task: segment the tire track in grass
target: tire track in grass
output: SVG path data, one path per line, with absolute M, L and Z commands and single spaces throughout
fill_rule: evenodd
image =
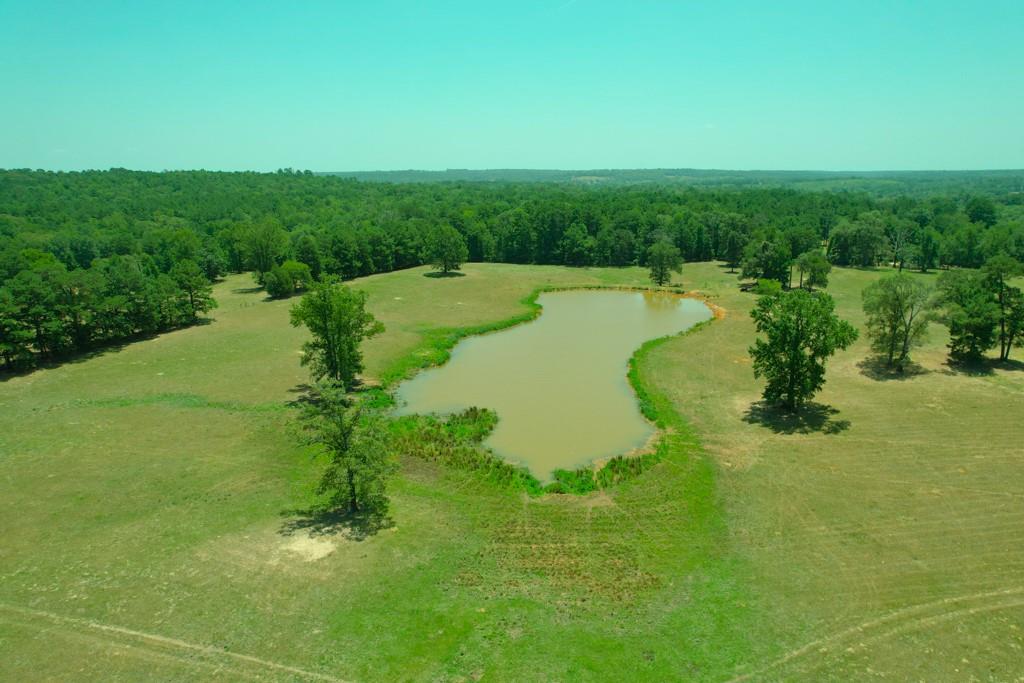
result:
M 862 643 L 877 642 L 921 626 L 929 626 L 953 618 L 1024 606 L 1024 586 L 1000 590 L 954 596 L 897 609 L 875 618 L 811 641 L 756 669 L 729 679 L 729 683 L 736 683 L 753 679 L 785 665 L 798 661 L 810 654 L 833 650 L 854 637 L 860 638 Z M 943 611 L 937 614 L 929 613 L 933 610 L 944 608 L 958 603 L 967 603 L 956 609 Z M 871 634 L 870 629 L 891 627 L 881 633 Z
M 0 610 L 39 620 L 44 620 L 63 626 L 101 632 L 114 637 L 118 636 L 135 640 L 155 646 L 163 646 L 213 657 L 227 658 L 234 661 L 300 677 L 307 680 L 327 681 L 329 683 L 348 683 L 344 680 L 329 675 L 310 671 L 249 655 L 227 651 L 212 646 L 193 643 L 178 639 L 79 618 L 66 616 L 46 611 L 0 603 Z M 178 661 L 188 662 L 188 660 L 180 659 Z M 240 670 L 239 675 L 245 674 Z

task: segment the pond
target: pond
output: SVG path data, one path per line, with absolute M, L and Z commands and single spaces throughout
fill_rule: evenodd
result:
M 524 465 L 539 479 L 549 480 L 554 469 L 572 469 L 600 459 L 622 454 L 643 446 L 655 430 L 641 414 L 627 375 L 629 357 L 647 340 L 681 332 L 712 316 L 710 309 L 702 302 L 661 291 L 572 290 L 541 294 L 538 301 L 544 309 L 535 321 L 494 333 L 467 338 L 455 347 L 447 364 L 426 370 L 398 386 L 398 413 L 452 413 L 474 406 L 496 410 L 500 422 L 484 444 L 508 461 Z

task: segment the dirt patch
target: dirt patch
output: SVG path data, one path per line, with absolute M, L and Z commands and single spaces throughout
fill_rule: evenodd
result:
M 719 320 L 726 318 L 727 314 L 727 310 L 723 307 L 710 301 L 710 295 L 699 290 L 693 290 L 680 295 L 681 297 L 699 300 L 707 306 L 712 312 L 714 319 Z
M 328 556 L 336 550 L 336 545 L 330 540 L 321 536 L 311 536 L 307 534 L 298 534 L 287 539 L 281 546 L 282 551 L 297 557 L 306 562 L 314 562 Z

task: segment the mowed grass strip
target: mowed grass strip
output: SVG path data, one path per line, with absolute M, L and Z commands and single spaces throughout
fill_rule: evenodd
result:
M 879 673 L 898 678 L 1011 678 L 1020 672 L 1022 560 L 1022 372 L 1011 370 L 969 376 L 945 365 L 941 327 L 918 356 L 923 372 L 905 380 L 879 381 L 863 368 L 865 341 L 834 359 L 815 419 L 800 426 L 774 420 L 756 407 L 758 391 L 745 354 L 754 334 L 746 313 L 754 298 L 736 291 L 734 277 L 715 264 L 688 264 L 678 282 L 704 292 L 728 314 L 699 332 L 652 346 L 637 362 L 643 385 L 671 407 L 675 457 L 611 492 L 582 497 L 529 498 L 490 487 L 471 474 L 408 459 L 393 484 L 395 527 L 364 540 L 302 528 L 297 510 L 308 504 L 318 467 L 289 435 L 290 411 L 267 408 L 287 404 L 307 378 L 298 361 L 303 332 L 287 325 L 289 302 L 266 302 L 243 275 L 217 285 L 219 308 L 212 323 L 0 383 L 0 532 L 0 604 L 31 611 L 0 610 L 0 677 L 13 679 L 302 678 L 301 674 L 212 654 L 221 649 L 314 674 L 349 680 L 436 680 L 725 679 L 734 677 L 849 680 Z M 645 284 L 645 271 L 470 264 L 464 277 L 424 278 L 424 268 L 374 276 L 353 283 L 370 293 L 370 307 L 389 329 L 366 344 L 367 376 L 383 377 L 436 352 L 437 331 L 491 325 L 528 313 L 521 301 L 539 287 Z M 884 271 L 837 271 L 831 287 L 841 315 L 861 324 L 859 290 Z M 46 613 L 175 639 L 212 650 L 174 651 L 31 614 Z

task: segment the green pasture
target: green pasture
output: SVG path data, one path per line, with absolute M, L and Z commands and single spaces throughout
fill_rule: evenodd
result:
M 831 361 L 826 388 L 802 420 L 784 419 L 762 408 L 746 351 L 754 335 L 747 313 L 754 300 L 721 265 L 687 264 L 675 281 L 725 310 L 726 316 L 695 332 L 645 347 L 635 366 L 643 390 L 668 425 L 668 458 L 627 484 L 584 496 L 528 496 L 489 484 L 477 476 L 406 456 L 392 486 L 394 527 L 370 535 L 320 528 L 304 515 L 320 467 L 292 434 L 293 402 L 308 378 L 298 359 L 304 332 L 288 325 L 288 301 L 267 302 L 248 276 L 232 276 L 214 288 L 219 305 L 208 323 L 0 382 L 0 680 L 342 680 L 346 681 L 667 680 L 1014 680 L 1024 671 L 1024 364 L 959 370 L 946 364 L 944 329 L 936 325 L 911 374 L 892 379 L 868 361 L 865 337 Z M 645 270 L 468 264 L 463 277 L 433 278 L 422 268 L 359 279 L 387 332 L 366 343 L 367 379 L 391 380 L 436 357 L 438 344 L 463 328 L 490 326 L 530 312 L 523 300 L 540 287 L 646 284 Z M 839 314 L 863 328 L 859 293 L 880 271 L 833 270 L 830 288 Z

